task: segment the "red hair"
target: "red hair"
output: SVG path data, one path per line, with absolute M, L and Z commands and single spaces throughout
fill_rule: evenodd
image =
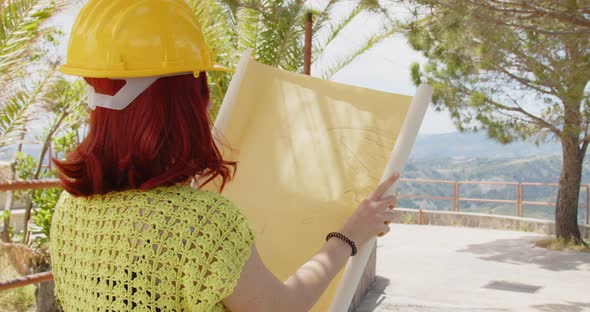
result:
M 160 78 L 129 105 L 126 109 L 119 111 L 98 107 L 90 114 L 90 129 L 88 135 L 81 144 L 62 161 L 54 160 L 64 189 L 75 196 L 87 196 L 131 189 L 147 189 L 187 182 L 196 175 L 200 176 L 201 185 L 207 184 L 218 177 L 222 178 L 220 189 L 230 180 L 237 163 L 223 160 L 211 134 L 211 126 L 208 113 L 209 93 L 206 74 L 202 72 L 198 78 L 187 75 Z M 100 78 L 86 78 L 87 82 L 99 93 L 113 95 L 124 86 L 125 81 Z

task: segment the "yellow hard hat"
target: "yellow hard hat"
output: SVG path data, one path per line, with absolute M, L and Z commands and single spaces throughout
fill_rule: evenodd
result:
M 131 78 L 161 76 L 183 73 L 193 73 L 197 76 L 199 72 L 215 70 L 228 71 L 230 70 L 214 64 L 214 55 L 206 43 L 196 16 L 188 5 L 182 0 L 90 0 L 82 9 L 77 18 L 72 29 L 66 63 L 59 69 L 62 73 L 79 76 L 98 78 Z

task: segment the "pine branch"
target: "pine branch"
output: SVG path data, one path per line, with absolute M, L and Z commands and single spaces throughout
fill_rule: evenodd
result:
M 513 107 L 501 104 L 487 97 L 485 101 L 497 108 L 508 111 L 516 112 L 520 113 L 533 120 L 543 127 L 547 128 L 553 132 L 558 136 L 561 136 L 561 132 L 562 131 L 542 118 L 535 115 L 525 110 L 519 105 L 515 102 L 518 107 Z
M 546 94 L 549 95 L 558 96 L 555 90 L 546 90 L 538 86 L 538 83 L 529 79 L 515 75 L 502 66 L 497 66 L 493 69 L 500 72 L 524 86 L 528 88 L 532 89 L 540 93 Z
M 430 4 L 431 6 L 436 5 L 442 6 L 448 9 L 455 10 L 459 6 L 466 5 L 482 9 L 480 10 L 472 10 L 471 13 L 480 20 L 503 26 L 512 27 L 520 29 L 548 35 L 566 35 L 587 34 L 590 27 L 590 21 L 566 13 L 562 11 L 554 10 L 544 7 L 536 6 L 531 2 L 524 1 L 512 2 L 499 0 L 489 1 L 468 0 L 456 1 L 446 1 L 440 0 Z M 533 19 L 538 20 L 543 18 L 545 19 L 550 18 L 555 19 L 570 25 L 559 29 L 551 29 L 547 28 L 546 24 L 539 22 L 526 24 L 521 21 Z M 507 22 L 511 20 L 514 22 Z M 535 24 L 540 26 L 533 26 Z

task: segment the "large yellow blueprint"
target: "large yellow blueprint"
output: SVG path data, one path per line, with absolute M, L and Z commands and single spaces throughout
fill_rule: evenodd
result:
M 256 244 L 267 267 L 281 280 L 285 280 L 320 249 L 327 233 L 337 230 L 380 180 L 413 98 L 349 86 L 284 71 L 250 61 L 243 76 L 227 125 L 223 132 L 224 158 L 239 161 L 235 180 L 226 186 L 223 194 L 237 204 L 253 226 L 256 233 Z M 327 311 L 339 281 L 337 277 L 313 311 Z

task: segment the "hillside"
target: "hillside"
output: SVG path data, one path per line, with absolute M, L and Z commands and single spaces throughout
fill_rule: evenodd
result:
M 548 144 L 538 147 L 529 143 L 520 142 L 508 145 L 502 145 L 487 138 L 485 134 L 471 134 L 449 133 L 450 134 L 419 135 L 403 176 L 409 179 L 421 179 L 471 181 L 539 182 L 546 183 L 558 183 L 561 167 L 560 145 L 556 143 Z M 477 186 L 463 186 L 461 190 L 462 197 L 501 199 L 513 200 L 517 197 L 515 187 L 483 185 Z M 399 189 L 401 194 L 416 194 L 436 196 L 453 196 L 453 187 L 449 185 L 402 183 Z M 513 215 L 515 211 L 515 204 L 486 204 L 461 202 L 461 209 L 467 211 Z M 557 187 L 526 187 L 524 200 L 554 202 L 557 191 Z M 446 210 L 452 210 L 451 201 L 411 200 L 400 200 L 400 206 L 404 207 Z M 554 207 L 525 206 L 525 216 L 553 219 Z M 586 161 L 583 174 L 583 183 L 590 183 L 590 163 Z M 38 154 L 39 145 L 24 145 L 24 152 L 34 155 Z M 5 151 L 0 156 L 0 160 L 9 160 L 11 152 Z M 581 206 L 585 207 L 585 190 L 581 194 Z M 579 214 L 581 218 L 585 218 L 585 212 L 583 208 Z
M 525 142 L 517 142 L 506 145 L 501 144 L 488 138 L 486 134 L 482 133 L 455 133 L 424 135 L 419 135 L 417 139 L 411 155 L 411 159 L 418 160 L 448 158 L 454 158 L 458 157 L 467 158 L 509 158 L 538 156 L 557 155 L 561 153 L 561 146 L 557 143 L 550 143 L 539 146 Z
M 466 181 L 537 182 L 546 183 L 558 183 L 561 167 L 561 156 L 530 156 L 532 157 L 508 158 L 444 158 L 424 160 L 410 160 L 406 167 L 403 177 L 409 179 L 424 179 Z M 516 196 L 516 188 L 512 186 L 480 185 L 462 185 L 461 190 L 461 197 L 500 199 L 514 200 Z M 401 183 L 399 188 L 400 194 L 409 194 L 439 196 L 453 196 L 453 185 L 448 185 L 413 183 Z M 461 209 L 466 211 L 514 215 L 516 204 L 490 204 L 461 202 Z M 525 187 L 525 201 L 536 201 L 555 202 L 557 187 Z M 400 201 L 400 207 L 418 208 L 440 210 L 452 210 L 452 201 L 416 200 L 404 199 Z M 525 216 L 547 219 L 553 219 L 554 213 L 554 207 L 529 206 L 525 208 Z M 586 163 L 584 167 L 583 178 L 583 183 L 590 183 L 590 164 Z M 582 191 L 580 205 L 585 208 L 585 191 Z M 580 209 L 580 220 L 585 217 L 585 209 Z

